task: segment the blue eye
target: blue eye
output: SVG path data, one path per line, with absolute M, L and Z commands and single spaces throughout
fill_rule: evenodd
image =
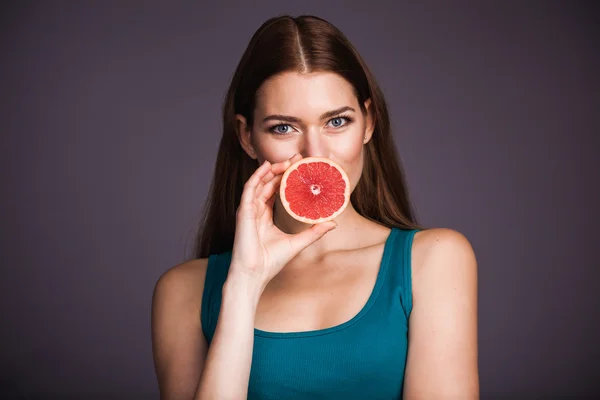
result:
M 279 134 L 286 134 L 290 132 L 290 126 L 285 124 L 279 124 L 281 125 L 277 125 L 271 128 L 272 131 Z
M 339 128 L 344 126 L 353 121 L 350 117 L 343 116 L 339 116 L 339 117 L 332 118 L 329 122 L 333 128 Z
M 331 120 L 332 124 L 334 127 L 338 127 L 342 125 L 343 123 L 342 118 L 335 118 Z

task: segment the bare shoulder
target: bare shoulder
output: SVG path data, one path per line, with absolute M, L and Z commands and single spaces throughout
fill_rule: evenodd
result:
M 193 398 L 204 362 L 207 350 L 207 344 L 202 334 L 200 310 L 208 259 L 198 259 L 175 265 L 162 274 L 155 284 L 152 300 L 152 345 L 156 376 L 158 381 L 161 398 Z
M 161 329 L 161 325 L 183 325 L 197 329 L 200 329 L 200 316 L 201 304 L 208 259 L 198 259 L 185 262 L 172 267 L 162 274 L 155 284 L 152 300 L 153 329 L 155 333 Z
M 479 399 L 477 323 L 477 265 L 473 249 L 468 239 L 461 232 L 444 228 L 435 228 L 417 232 L 414 237 L 412 258 L 413 294 L 413 308 L 410 316 L 409 333 L 409 348 L 404 391 L 405 398 L 425 399 L 440 398 Z
M 208 258 L 187 261 L 179 264 L 172 267 L 162 274 L 156 283 L 154 291 L 154 297 L 159 296 L 162 300 L 171 299 L 178 302 L 190 302 L 198 307 L 198 301 L 201 299 L 206 275 L 206 271 L 208 263 Z
M 463 274 L 472 275 L 476 273 L 477 264 L 475 254 L 472 245 L 465 235 L 458 231 L 446 228 L 431 228 L 416 233 L 413 241 L 412 256 L 413 275 L 417 277 L 422 276 L 428 276 L 430 272 L 433 273 L 446 275 Z

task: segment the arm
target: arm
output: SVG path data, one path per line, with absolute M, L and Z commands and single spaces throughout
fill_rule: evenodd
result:
M 409 324 L 409 346 L 405 379 L 404 398 L 409 400 L 432 399 L 479 399 L 477 321 L 477 264 L 473 250 L 467 239 L 460 233 L 447 229 L 432 229 L 421 232 L 421 238 L 415 237 L 413 256 L 413 307 Z
M 152 345 L 155 369 L 160 393 L 160 400 L 188 400 L 193 399 L 204 364 L 207 351 L 207 344 L 201 329 L 200 310 L 207 264 L 207 259 L 192 261 L 173 267 L 161 276 L 155 286 L 152 301 Z
M 223 287 L 221 308 L 214 336 L 206 360 L 206 366 L 202 374 L 195 399 L 199 400 L 210 399 L 245 399 L 247 395 L 252 357 L 254 336 L 254 324 L 257 306 L 262 290 L 254 281 L 241 275 L 230 273 Z
M 190 261 L 175 267 L 166 272 L 158 281 L 155 287 L 152 310 L 152 337 L 155 368 L 162 400 L 245 399 L 247 394 L 253 344 L 254 317 L 260 293 L 254 281 L 232 273 L 224 285 L 222 305 L 214 337 L 210 347 L 208 347 L 201 328 L 201 303 L 207 264 L 207 259 Z

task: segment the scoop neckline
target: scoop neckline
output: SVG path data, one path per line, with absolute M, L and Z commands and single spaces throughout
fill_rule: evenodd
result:
M 330 327 L 322 329 L 305 331 L 281 332 L 266 331 L 254 328 L 254 335 L 267 338 L 279 339 L 311 337 L 329 334 L 348 328 L 356 323 L 365 316 L 372 307 L 377 299 L 383 285 L 391 254 L 392 248 L 391 244 L 398 231 L 397 227 L 392 227 L 384 244 L 384 248 L 375 283 L 367 301 L 358 313 L 349 320 L 340 324 Z

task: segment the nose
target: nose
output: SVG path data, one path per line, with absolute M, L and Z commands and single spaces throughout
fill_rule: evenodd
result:
M 304 157 L 327 157 L 327 144 L 325 143 L 325 139 L 320 132 L 311 131 L 306 133 L 303 137 L 301 141 L 300 148 L 298 152 Z

